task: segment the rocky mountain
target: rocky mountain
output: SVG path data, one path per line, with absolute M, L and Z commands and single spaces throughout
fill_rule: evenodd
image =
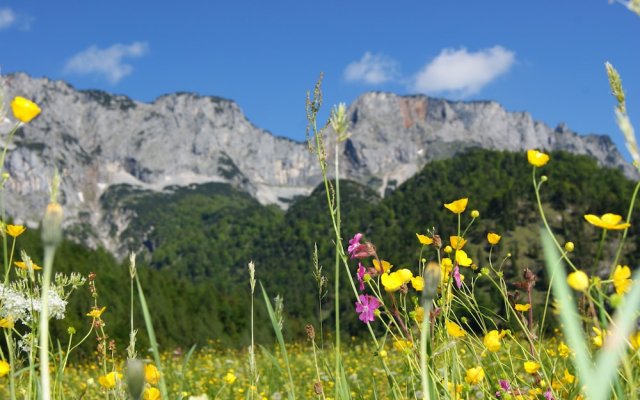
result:
M 314 154 L 308 153 L 307 144 L 276 136 L 250 123 L 235 101 L 185 92 L 161 96 L 151 103 L 138 102 L 127 97 L 94 90 L 80 91 L 65 83 L 18 73 L 5 77 L 6 100 L 20 94 L 38 103 L 43 110 L 41 115 L 18 132 L 5 160 L 5 168 L 11 176 L 6 185 L 5 205 L 9 215 L 30 225 L 37 225 L 48 198 L 48 182 L 56 166 L 63 177 L 62 192 L 67 225 L 74 233 L 82 232 L 83 240 L 115 250 L 114 241 L 133 216 L 116 209 L 104 209 L 100 200 L 105 193 L 124 184 L 144 190 L 165 191 L 176 187 L 209 182 L 227 182 L 248 192 L 263 204 L 275 203 L 284 208 L 296 196 L 308 194 L 322 179 Z M 404 96 L 376 92 L 363 95 L 348 107 L 351 137 L 337 147 L 344 175 L 372 187 L 382 195 L 395 188 L 422 168 L 429 161 L 450 157 L 472 147 L 518 151 L 530 148 L 561 150 L 591 155 L 603 165 L 623 169 L 631 176 L 633 170 L 625 161 L 607 136 L 576 134 L 562 125 L 554 129 L 532 119 L 530 114 L 509 112 L 496 102 L 454 102 L 422 96 Z M 333 158 L 334 145 L 328 140 L 328 156 Z M 4 132 L 11 126 L 5 122 L 0 128 Z

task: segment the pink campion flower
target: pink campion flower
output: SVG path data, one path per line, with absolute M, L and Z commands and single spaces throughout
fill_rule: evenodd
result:
M 459 290 L 462 284 L 462 281 L 458 265 L 456 265 L 453 270 L 452 273 L 457 289 L 458 288 Z
M 509 391 L 511 388 L 511 387 L 508 381 L 503 379 L 500 379 L 499 382 L 500 387 L 505 391 Z
M 356 312 L 360 314 L 359 318 L 362 322 L 367 323 L 371 322 L 375 320 L 375 310 L 380 307 L 381 303 L 376 297 L 368 295 L 361 295 L 357 298 L 360 299 L 355 303 L 356 307 Z
M 372 256 L 376 256 L 376 250 L 372 243 L 369 242 L 361 243 L 362 235 L 361 233 L 356 233 L 353 238 L 349 240 L 348 252 L 351 259 L 355 258 L 360 259 Z
M 358 265 L 357 278 L 360 285 L 359 286 L 359 291 L 363 291 L 365 287 L 364 278 L 366 271 L 365 267 L 360 263 Z
M 551 388 L 548 388 L 546 392 L 544 394 L 545 399 L 548 400 L 555 400 L 555 398 L 552 393 Z
M 353 254 L 356 248 L 361 245 L 360 241 L 362 237 L 362 233 L 356 233 L 353 238 L 349 240 L 348 252 L 352 259 L 353 257 L 354 259 Z

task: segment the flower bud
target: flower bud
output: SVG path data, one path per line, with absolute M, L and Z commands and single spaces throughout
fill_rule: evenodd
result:
M 130 394 L 133 399 L 140 399 L 145 385 L 145 373 L 144 362 L 140 360 L 136 359 L 127 359 L 126 377 L 127 387 Z
M 478 210 L 472 210 L 471 213 L 471 217 L 473 218 L 477 218 L 481 215 L 480 214 Z
M 565 243 L 564 248 L 566 252 L 573 252 L 575 248 L 574 243 L 570 241 Z
M 63 210 L 60 204 L 56 203 L 48 203 L 42 223 L 42 241 L 44 246 L 58 246 L 62 239 L 62 230 Z

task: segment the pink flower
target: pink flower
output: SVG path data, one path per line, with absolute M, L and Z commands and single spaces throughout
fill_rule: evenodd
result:
M 366 271 L 365 267 L 360 263 L 358 265 L 357 277 L 359 284 L 360 282 L 359 290 L 362 291 L 363 291 L 365 287 L 364 278 Z
M 355 258 L 360 259 L 376 255 L 376 250 L 372 243 L 369 242 L 361 243 L 362 235 L 361 233 L 356 233 L 353 238 L 349 240 L 348 252 L 352 260 Z
M 551 388 L 548 388 L 546 392 L 544 394 L 545 399 L 548 400 L 555 400 L 555 398 L 552 393 Z
M 452 273 L 457 289 L 458 288 L 459 290 L 462 284 L 462 281 L 458 265 L 456 265 L 453 270 Z
M 381 303 L 376 297 L 368 295 L 359 295 L 359 300 L 355 303 L 356 307 L 356 312 L 360 314 L 359 318 L 362 322 L 367 323 L 371 322 L 375 320 L 375 315 L 374 311 L 380 307 Z

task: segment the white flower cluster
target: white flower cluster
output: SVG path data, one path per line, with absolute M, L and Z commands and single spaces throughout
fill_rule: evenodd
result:
M 41 308 L 41 303 L 40 298 L 34 298 L 27 295 L 10 287 L 6 287 L 0 282 L 0 297 L 2 300 L 0 303 L 0 318 L 10 317 L 15 321 L 21 320 L 26 323 L 30 323 L 33 319 L 35 314 L 40 312 Z M 56 291 L 49 292 L 49 318 L 63 319 L 67 303 Z

